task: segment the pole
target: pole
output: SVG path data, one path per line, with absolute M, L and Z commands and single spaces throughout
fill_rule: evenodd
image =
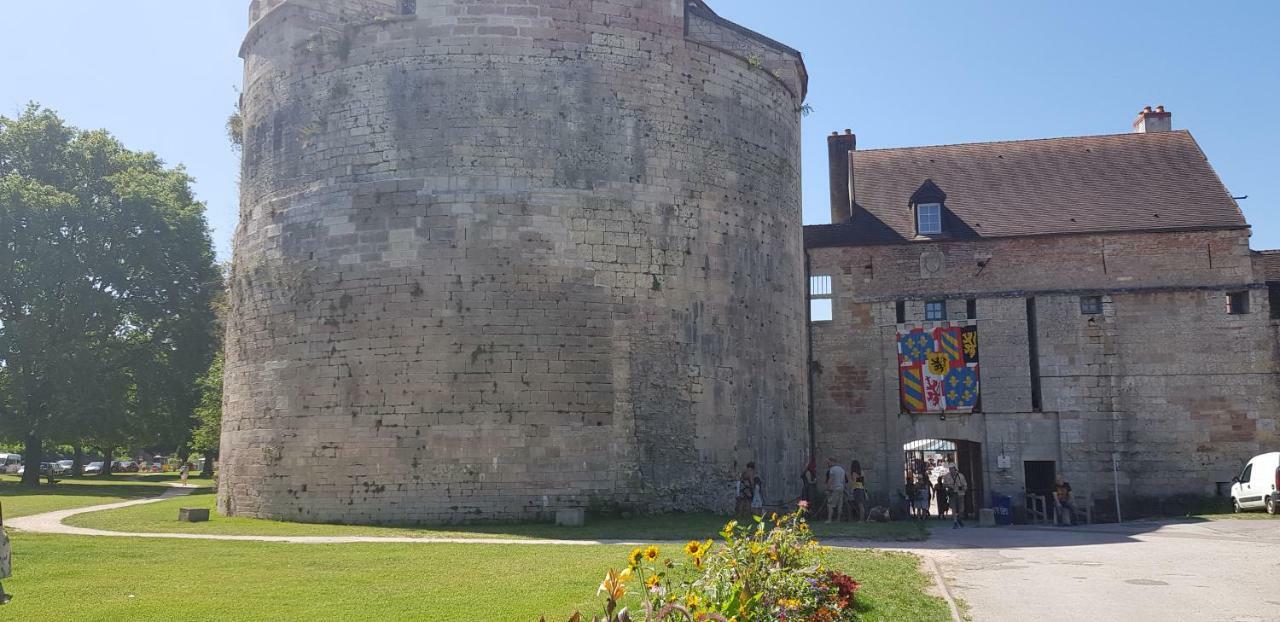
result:
M 1112 452 L 1113 474 L 1113 479 L 1115 503 L 1117 515 L 1117 522 L 1123 522 L 1121 511 L 1120 495 L 1118 475 L 1119 452 Z

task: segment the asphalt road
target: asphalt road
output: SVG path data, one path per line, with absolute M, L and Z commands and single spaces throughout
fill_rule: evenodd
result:
M 968 604 L 968 614 L 974 621 L 1220 621 L 1243 622 L 1280 621 L 1280 519 L 1150 522 L 1070 528 L 1039 527 L 936 529 L 928 542 L 901 546 L 876 545 L 880 548 L 900 548 L 935 559 L 952 594 Z

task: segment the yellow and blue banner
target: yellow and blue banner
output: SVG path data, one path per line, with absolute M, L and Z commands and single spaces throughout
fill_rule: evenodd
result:
M 897 336 L 900 377 L 901 406 L 904 412 L 917 414 L 968 413 L 980 410 L 979 354 L 978 327 L 972 321 L 931 323 L 923 325 L 899 324 Z

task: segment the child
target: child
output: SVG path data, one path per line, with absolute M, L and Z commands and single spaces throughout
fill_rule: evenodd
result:
M 11 548 L 9 540 L 3 528 L 3 509 L 0 505 L 0 580 L 10 578 L 11 576 Z M 4 592 L 2 584 L 0 584 L 0 605 L 6 604 L 11 600 L 11 596 Z

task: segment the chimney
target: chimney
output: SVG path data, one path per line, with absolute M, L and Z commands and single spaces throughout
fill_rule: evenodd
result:
M 1165 111 L 1162 105 L 1157 107 L 1153 110 L 1150 106 L 1145 107 L 1139 114 L 1133 123 L 1133 131 L 1136 133 L 1145 133 L 1166 132 L 1171 131 L 1171 113 Z
M 856 149 L 856 136 L 847 128 L 844 135 L 834 132 L 828 137 L 831 208 L 831 224 L 847 223 L 852 217 L 854 189 L 851 155 Z

